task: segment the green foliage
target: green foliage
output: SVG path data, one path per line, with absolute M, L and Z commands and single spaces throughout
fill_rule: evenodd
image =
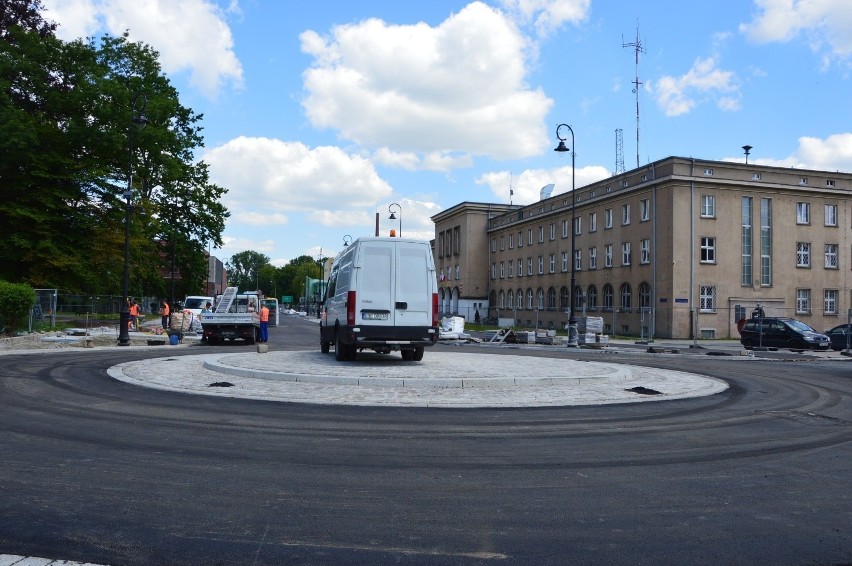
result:
M 258 288 L 261 282 L 260 275 L 262 269 L 269 264 L 270 258 L 267 256 L 258 252 L 247 250 L 233 255 L 226 264 L 226 268 L 228 273 L 229 286 L 236 286 L 241 290 L 254 290 Z
M 208 165 L 195 160 L 195 151 L 202 146 L 201 116 L 181 105 L 178 94 L 160 68 L 158 53 L 145 44 L 129 42 L 127 35 L 64 43 L 53 35 L 54 26 L 42 20 L 40 0 L 3 0 L 0 7 L 0 156 L 0 278 L 76 292 L 121 294 L 124 253 L 125 218 L 129 217 L 130 247 L 130 283 L 134 294 L 164 294 L 163 274 L 169 272 L 173 255 L 164 250 L 164 243 L 173 243 L 177 271 L 187 288 L 199 289 L 208 271 L 202 252 L 210 245 L 219 246 L 228 212 L 220 201 L 226 190 L 210 182 Z M 143 114 L 148 121 L 144 127 L 132 121 Z M 131 209 L 123 195 L 129 188 L 132 198 Z
M 10 333 L 22 328 L 23 324 L 28 318 L 28 314 L 36 302 L 36 293 L 30 285 L 9 283 L 4 281 L 0 281 L 0 319 L 6 324 L 6 331 Z

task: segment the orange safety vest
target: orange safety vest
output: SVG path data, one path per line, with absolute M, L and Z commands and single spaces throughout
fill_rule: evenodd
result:
M 131 305 L 129 311 L 131 316 L 138 316 L 139 314 L 139 306 L 137 305 Z
M 261 307 L 260 314 L 260 322 L 268 322 L 269 318 L 269 310 L 265 305 Z
M 164 304 L 161 310 L 162 312 L 162 316 L 169 316 L 170 312 L 170 308 L 168 304 Z

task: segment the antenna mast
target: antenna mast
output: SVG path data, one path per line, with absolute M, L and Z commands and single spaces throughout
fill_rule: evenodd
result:
M 636 167 L 638 168 L 640 164 L 639 161 L 640 115 L 639 98 L 639 87 L 643 84 L 639 79 L 639 53 L 646 53 L 639 36 L 638 24 L 636 30 L 636 38 L 634 42 L 628 43 L 623 42 L 622 47 L 630 47 L 634 48 L 635 58 L 635 77 L 632 83 L 634 85 L 633 92 L 635 94 L 636 108 Z
M 510 207 L 512 204 L 513 191 L 512 184 L 512 173 L 510 173 L 509 194 L 510 192 Z
M 619 128 L 615 130 L 615 159 L 616 157 L 614 174 L 624 173 L 625 169 L 624 163 L 623 146 L 623 130 Z

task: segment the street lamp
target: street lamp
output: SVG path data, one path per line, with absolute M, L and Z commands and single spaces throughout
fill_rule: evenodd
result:
M 127 189 L 122 195 L 125 199 L 125 227 L 124 250 L 123 278 L 122 297 L 120 311 L 119 346 L 130 346 L 129 333 L 130 316 L 128 300 L 129 296 L 129 256 L 130 224 L 132 205 L 131 206 L 133 178 L 134 145 L 135 131 L 137 124 L 141 129 L 149 122 L 144 113 L 147 105 L 147 96 L 143 93 L 136 93 L 131 103 L 131 121 L 129 130 L 128 175 Z
M 571 273 L 569 302 L 570 306 L 568 325 L 568 333 L 569 333 L 567 346 L 572 347 L 578 347 L 578 340 L 577 323 L 575 315 L 575 284 L 576 240 L 576 218 L 575 213 L 576 203 L 576 199 L 574 191 L 575 187 L 575 153 L 574 133 L 572 127 L 566 124 L 558 124 L 556 131 L 556 136 L 559 141 L 558 146 L 553 150 L 559 152 L 571 152 L 572 162 L 572 184 L 571 199 L 572 203 L 571 210 L 572 219 L 571 228 Z M 571 135 L 571 142 L 572 148 L 566 147 L 565 142 L 567 138 L 560 136 L 559 130 L 564 127 L 567 128 Z
M 352 236 L 348 234 L 347 234 L 343 236 L 343 243 L 344 247 L 348 247 L 348 246 L 352 241 Z
M 391 213 L 389 217 L 390 220 L 395 220 L 396 217 L 392 209 L 395 205 L 399 212 L 399 237 L 402 238 L 402 219 L 401 206 L 397 203 L 393 203 L 389 205 L 389 212 Z

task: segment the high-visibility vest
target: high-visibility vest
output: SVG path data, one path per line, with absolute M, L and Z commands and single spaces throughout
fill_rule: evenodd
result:
M 269 318 L 269 310 L 265 305 L 261 307 L 260 314 L 260 322 L 268 322 Z
M 131 316 L 138 316 L 139 314 L 139 309 L 138 305 L 132 304 L 129 311 Z
M 164 304 L 162 308 L 162 316 L 169 316 L 170 312 L 170 308 L 168 304 Z

